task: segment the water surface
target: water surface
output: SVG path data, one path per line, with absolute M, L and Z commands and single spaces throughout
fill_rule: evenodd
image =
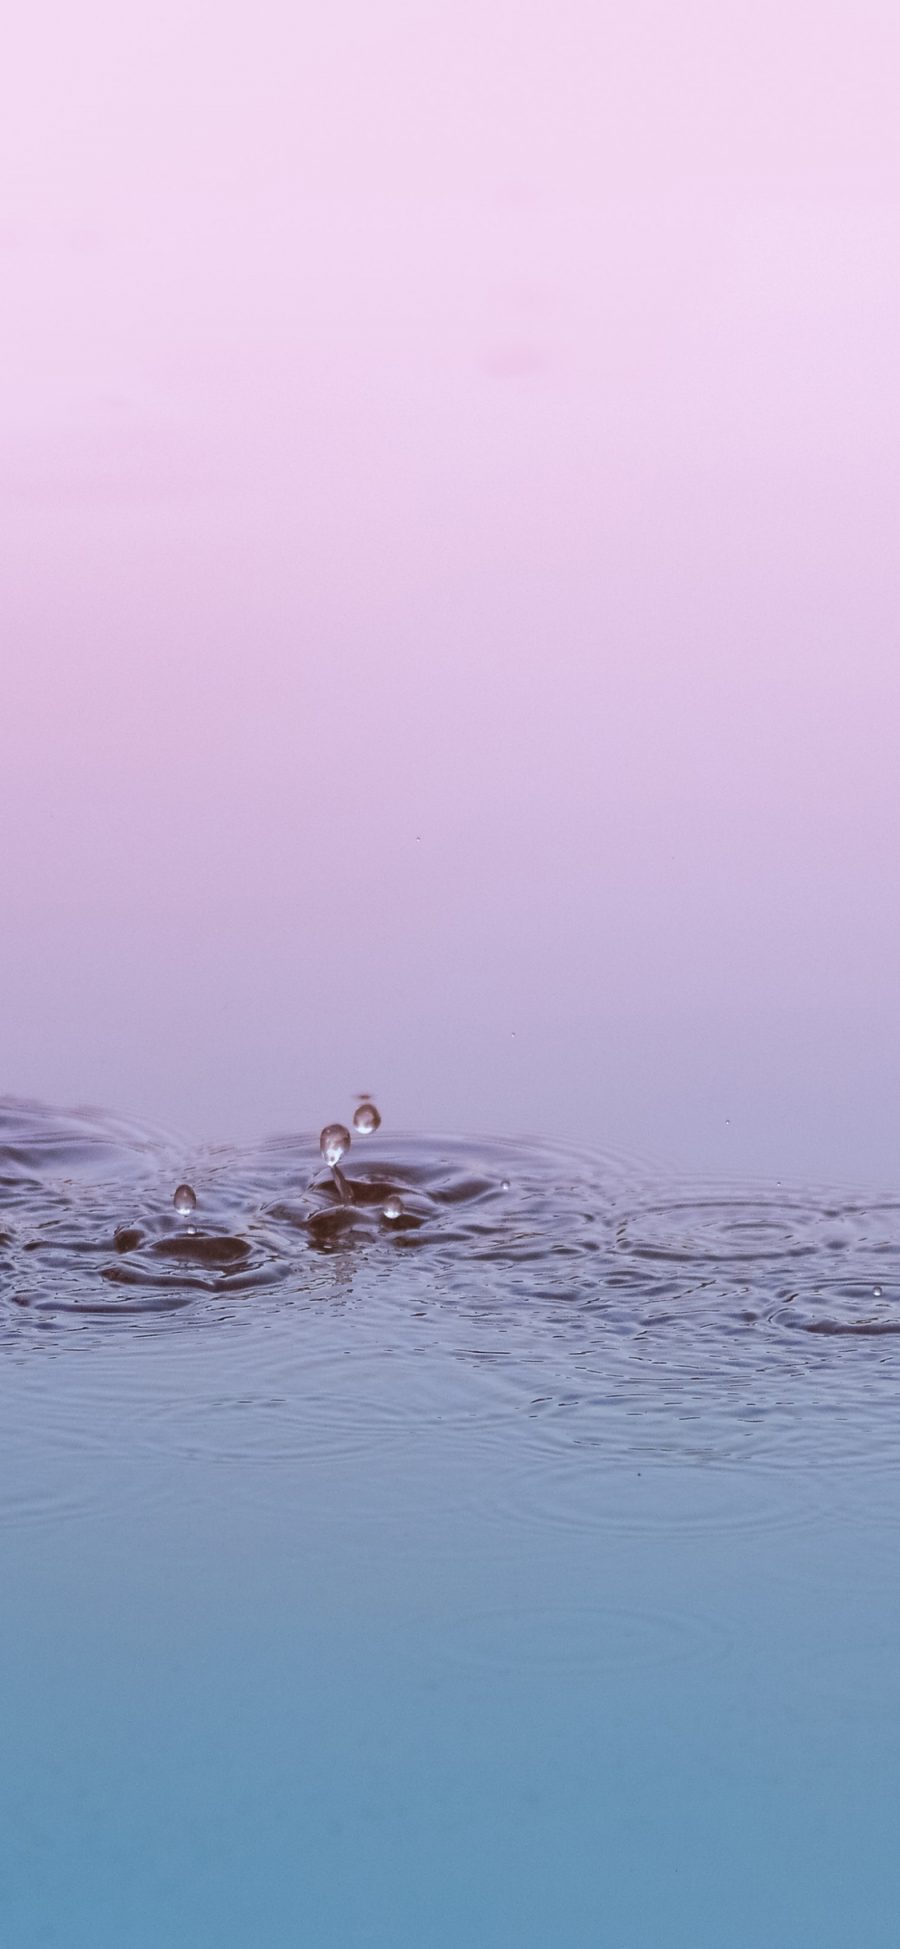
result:
M 893 1836 L 898 1779 L 898 1438 L 900 1201 L 845 1189 L 673 1183 L 637 1161 L 536 1143 L 355 1136 L 338 1185 L 311 1136 L 191 1154 L 176 1140 L 105 1117 L 4 1103 L 0 1138 L 2 1359 L 2 1900 L 7 1938 L 18 1945 L 285 1944 L 521 1944 L 710 1945 L 892 1943 L 900 1881 Z M 197 1191 L 195 1211 L 176 1214 L 172 1193 L 183 1178 Z

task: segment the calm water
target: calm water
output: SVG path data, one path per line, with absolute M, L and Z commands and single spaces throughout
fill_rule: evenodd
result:
M 898 1404 L 900 1381 L 900 1201 L 831 1188 L 672 1182 L 638 1161 L 545 1145 L 355 1134 L 337 1181 L 312 1137 L 189 1154 L 176 1140 L 111 1119 L 9 1102 L 0 1111 L 2 1371 L 2 1937 L 17 1949 L 251 1945 L 661 1945 L 894 1945 L 900 1881 L 895 1839 L 900 1763 Z M 172 1195 L 186 1180 L 197 1207 L 177 1213 Z

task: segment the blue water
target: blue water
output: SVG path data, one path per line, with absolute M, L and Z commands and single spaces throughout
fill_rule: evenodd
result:
M 847 1189 L 669 1184 L 641 1163 L 535 1145 L 396 1140 L 384 1130 L 347 1158 L 348 1203 L 307 1139 L 189 1157 L 167 1138 L 103 1119 L 6 1104 L 0 1113 L 0 1536 L 2 1540 L 0 1938 L 17 1949 L 267 1945 L 577 1945 L 645 1949 L 896 1945 L 900 1873 L 895 1837 L 900 1765 L 900 1431 L 900 1204 Z M 187 1175 L 199 1194 L 192 1233 L 172 1210 L 172 1190 Z M 399 1230 L 381 1215 L 391 1189 L 404 1205 Z

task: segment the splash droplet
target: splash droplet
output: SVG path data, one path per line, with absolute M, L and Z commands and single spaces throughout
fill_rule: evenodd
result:
M 385 1220 L 392 1223 L 397 1221 L 403 1216 L 403 1208 L 400 1198 L 393 1193 L 386 1199 L 382 1209 L 382 1214 Z
M 501 1181 L 500 1190 L 505 1193 L 510 1191 L 510 1180 L 504 1177 Z
M 374 1103 L 368 1100 L 359 1104 L 353 1115 L 353 1121 L 354 1129 L 361 1134 L 367 1135 L 372 1134 L 379 1128 L 381 1121 L 380 1113 Z
M 350 1146 L 351 1141 L 349 1129 L 340 1124 L 331 1124 L 322 1130 L 320 1138 L 320 1148 L 326 1164 L 331 1168 L 337 1167 Z
M 197 1202 L 196 1194 L 191 1186 L 186 1183 L 181 1183 L 175 1190 L 173 1201 L 175 1211 L 180 1215 L 188 1215 L 195 1210 Z

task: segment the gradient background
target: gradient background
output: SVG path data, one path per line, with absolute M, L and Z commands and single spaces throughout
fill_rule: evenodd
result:
M 0 1086 L 58 1101 L 95 1101 L 217 1139 L 325 1122 L 371 1088 L 393 1126 L 543 1132 L 633 1147 L 700 1168 L 891 1176 L 900 1162 L 900 914 L 897 901 L 900 338 L 900 26 L 894 4 L 625 0 L 295 5 L 34 3 L 7 27 L 0 100 L 3 298 Z

